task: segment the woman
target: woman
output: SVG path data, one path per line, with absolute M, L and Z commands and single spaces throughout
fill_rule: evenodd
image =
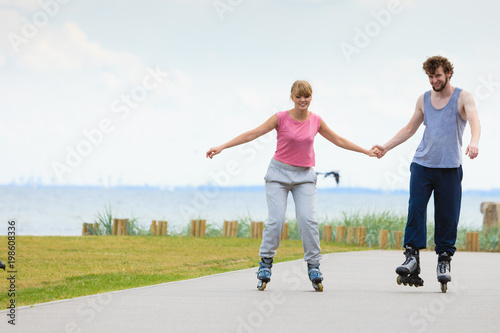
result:
M 264 230 L 260 253 L 261 261 L 257 276 L 259 280 L 258 289 L 263 291 L 270 280 L 272 263 L 278 247 L 285 220 L 286 208 L 288 192 L 291 190 L 295 204 L 297 221 L 304 248 L 304 259 L 308 265 L 308 274 L 315 290 L 322 291 L 322 274 L 319 269 L 321 254 L 318 225 L 315 214 L 315 203 L 317 175 L 312 168 L 315 164 L 315 156 L 313 147 L 314 137 L 318 133 L 337 146 L 345 149 L 363 153 L 372 157 L 376 156 L 379 150 L 375 147 L 369 150 L 360 147 L 332 131 L 320 117 L 308 110 L 312 97 L 312 87 L 307 81 L 300 80 L 293 83 L 291 90 L 291 98 L 294 104 L 293 109 L 276 113 L 260 126 L 244 133 L 224 144 L 210 149 L 205 155 L 210 159 L 225 149 L 249 142 L 275 129 L 277 133 L 277 149 L 265 176 L 265 185 L 269 215 L 267 224 Z

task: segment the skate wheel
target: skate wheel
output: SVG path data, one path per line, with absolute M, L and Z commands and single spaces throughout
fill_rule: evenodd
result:
M 401 285 L 402 284 L 401 277 L 402 276 L 397 276 L 397 280 L 396 281 L 398 285 Z
M 413 283 L 409 283 L 409 286 L 412 287 L 415 285 Z
M 258 284 L 257 288 L 259 289 L 257 290 L 263 291 L 266 287 L 267 283 L 265 282 L 260 281 Z
M 317 283 L 319 284 L 313 284 L 313 286 L 316 292 L 317 291 L 321 292 L 323 291 L 323 287 L 322 283 Z
M 447 289 L 447 284 L 441 284 L 441 289 L 442 293 L 446 293 Z
M 403 283 L 404 287 L 405 286 L 409 285 L 407 283 Z

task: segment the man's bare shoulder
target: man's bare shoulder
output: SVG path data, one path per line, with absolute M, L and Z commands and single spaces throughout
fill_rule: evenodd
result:
M 465 90 L 462 90 L 460 93 L 459 97 L 459 101 L 463 102 L 467 102 L 474 101 L 474 96 L 469 92 Z

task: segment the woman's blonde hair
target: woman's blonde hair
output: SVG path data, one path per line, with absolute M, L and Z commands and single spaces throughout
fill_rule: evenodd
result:
M 293 83 L 293 84 L 291 88 L 291 95 L 307 96 L 311 96 L 312 94 L 312 88 L 309 82 L 302 80 L 298 80 Z

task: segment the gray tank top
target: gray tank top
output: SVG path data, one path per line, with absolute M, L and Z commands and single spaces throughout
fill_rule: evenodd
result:
M 467 121 L 463 120 L 458 111 L 458 99 L 462 89 L 456 87 L 455 90 L 446 106 L 441 109 L 436 109 L 432 106 L 431 99 L 431 92 L 427 91 L 424 95 L 424 121 L 425 129 L 422 140 L 416 151 L 413 161 L 414 162 L 423 166 L 433 168 L 456 168 L 462 166 L 462 139 L 465 126 Z

